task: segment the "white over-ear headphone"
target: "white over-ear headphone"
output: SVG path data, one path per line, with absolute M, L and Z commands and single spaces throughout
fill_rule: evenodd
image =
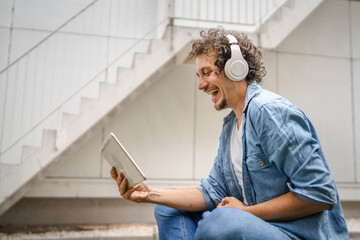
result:
M 242 80 L 247 76 L 249 69 L 248 64 L 243 57 L 237 39 L 232 35 L 227 35 L 228 40 L 229 40 L 231 51 L 231 57 L 225 64 L 225 73 L 228 78 L 234 81 L 238 81 Z

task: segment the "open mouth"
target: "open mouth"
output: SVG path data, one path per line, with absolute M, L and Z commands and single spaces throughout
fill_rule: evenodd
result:
M 214 100 L 216 97 L 218 93 L 218 89 L 216 89 L 218 88 L 214 89 L 208 92 L 207 94 L 212 95 L 212 100 L 214 103 Z

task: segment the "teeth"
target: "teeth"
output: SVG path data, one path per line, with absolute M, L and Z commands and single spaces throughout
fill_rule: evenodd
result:
M 216 89 L 209 91 L 208 94 L 210 95 L 218 91 L 218 89 Z

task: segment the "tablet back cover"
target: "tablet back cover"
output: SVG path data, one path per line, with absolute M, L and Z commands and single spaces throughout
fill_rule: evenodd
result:
M 145 181 L 146 179 L 144 175 L 122 145 L 121 144 L 112 132 L 105 141 L 102 148 L 101 153 L 102 157 L 108 162 L 110 166 L 114 166 L 116 168 L 118 175 L 121 171 L 128 180 L 128 184 L 126 185 L 130 188 L 141 182 Z

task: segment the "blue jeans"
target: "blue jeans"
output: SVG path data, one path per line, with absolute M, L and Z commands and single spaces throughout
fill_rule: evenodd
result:
M 275 226 L 251 214 L 241 210 L 230 208 L 217 208 L 210 212 L 187 212 L 159 205 L 155 205 L 154 211 L 156 220 L 158 225 L 160 240 L 173 240 L 178 239 L 191 240 L 195 239 L 199 240 L 226 239 L 234 240 L 239 239 L 264 240 L 268 239 L 285 240 L 289 240 L 293 239 Z

